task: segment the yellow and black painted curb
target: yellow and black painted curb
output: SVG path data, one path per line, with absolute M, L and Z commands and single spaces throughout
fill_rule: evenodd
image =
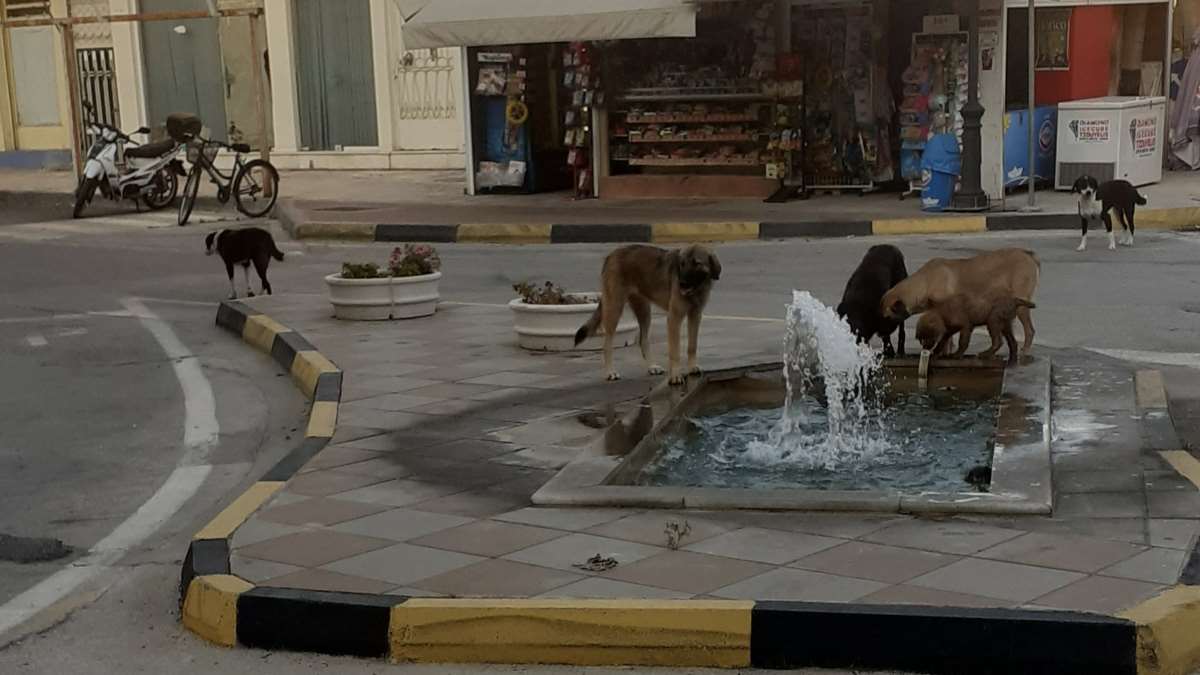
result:
M 217 645 L 386 658 L 394 662 L 533 664 L 588 666 L 767 668 L 786 669 L 812 667 L 945 673 L 1043 673 L 1057 675 L 1185 675 L 1200 663 L 1200 587 L 1180 585 L 1118 616 L 1055 611 L 730 600 L 643 600 L 418 598 L 254 586 L 231 572 L 229 540 L 234 531 L 330 439 L 313 435 L 196 534 L 183 565 L 180 588 L 184 626 Z M 308 425 L 332 436 L 342 375 L 300 335 L 241 303 L 225 302 L 219 309 L 217 323 L 273 356 L 317 403 L 333 403 L 332 418 Z M 1161 377 L 1144 370 L 1137 378 L 1139 408 L 1150 411 L 1166 409 Z M 1191 463 L 1200 477 L 1200 463 L 1189 455 L 1172 462 Z
M 791 238 L 834 238 L 838 237 L 931 234 L 959 234 L 1022 230 L 1079 230 L 1079 220 L 1076 214 L 1020 214 L 942 215 L 895 219 L 788 222 L 763 221 L 719 222 L 670 222 L 607 224 L 503 223 L 471 224 L 409 224 L 342 222 L 306 222 L 292 209 L 280 207 L 276 213 L 286 229 L 297 239 L 325 239 L 388 242 L 477 243 L 506 244 L 629 243 L 671 243 L 703 241 L 777 240 Z M 1170 209 L 1145 209 L 1138 212 L 1139 230 L 1190 230 L 1200 227 L 1200 207 Z
M 241 302 L 225 301 L 217 309 L 216 324 L 240 337 L 244 341 L 271 356 L 292 378 L 297 387 L 313 402 L 304 439 L 260 479 L 194 535 L 181 570 L 180 589 L 184 624 L 205 638 L 222 644 L 232 644 L 230 633 L 222 628 L 224 617 L 236 616 L 236 609 L 231 604 L 231 595 L 249 589 L 249 583 L 230 574 L 229 541 L 235 530 L 273 495 L 307 462 L 328 444 L 334 433 L 342 387 L 342 372 L 301 335 Z

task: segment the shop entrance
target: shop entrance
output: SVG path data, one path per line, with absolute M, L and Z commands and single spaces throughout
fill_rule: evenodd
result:
M 1036 140 L 1034 167 L 1029 167 L 1029 14 L 1027 8 L 1007 9 L 1007 53 L 1004 130 L 1005 187 L 1009 190 L 1026 185 L 1032 175 L 1039 188 L 1069 189 L 1075 180 L 1085 174 L 1102 181 L 1119 178 L 1141 185 L 1160 181 L 1166 135 L 1166 100 L 1163 86 L 1168 34 L 1167 2 L 1136 4 L 1093 4 L 1085 6 L 1037 8 L 1035 20 L 1035 112 L 1032 118 Z
M 599 194 L 604 198 L 657 197 L 745 197 L 777 201 L 812 195 L 890 193 L 894 196 L 920 190 L 928 173 L 921 167 L 927 142 L 937 135 L 950 135 L 956 157 L 963 133 L 961 110 L 967 99 L 968 34 L 954 0 L 914 0 L 900 4 L 887 0 L 793 1 L 785 3 L 747 1 L 701 4 L 696 38 L 625 41 L 605 49 L 602 62 L 614 96 L 603 117 Z
M 480 193 L 528 193 L 570 190 L 575 183 L 583 181 L 590 195 L 590 155 L 591 135 L 590 112 L 594 102 L 575 93 L 584 89 L 575 77 L 587 77 L 586 51 L 581 47 L 558 43 L 474 48 L 469 50 L 469 81 L 473 87 L 469 98 L 472 124 L 470 136 L 475 164 L 475 188 Z

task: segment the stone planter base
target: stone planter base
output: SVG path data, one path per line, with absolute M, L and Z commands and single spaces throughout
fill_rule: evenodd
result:
M 599 334 L 590 338 L 577 347 L 573 344 L 575 335 L 598 307 L 598 302 L 574 305 L 529 305 L 515 298 L 508 304 L 514 315 L 514 321 L 520 347 L 533 351 L 593 351 L 603 349 L 603 337 Z M 637 323 L 628 308 L 620 320 L 614 342 L 616 348 L 631 346 L 637 342 Z M 577 293 L 576 295 L 598 300 L 598 293 Z
M 439 282 L 442 276 L 439 271 L 432 274 L 410 277 L 371 279 L 343 279 L 339 273 L 325 277 L 335 318 L 346 320 L 375 321 L 416 318 L 434 314 L 439 298 Z

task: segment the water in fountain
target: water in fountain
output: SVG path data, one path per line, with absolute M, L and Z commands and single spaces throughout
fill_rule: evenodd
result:
M 745 459 L 765 463 L 784 461 L 831 471 L 847 466 L 861 465 L 889 450 L 883 425 L 881 360 L 867 344 L 859 344 L 845 322 L 830 308 L 805 291 L 794 291 L 792 304 L 788 307 L 784 354 L 784 373 L 786 385 L 786 399 L 781 418 L 764 440 L 747 443 Z

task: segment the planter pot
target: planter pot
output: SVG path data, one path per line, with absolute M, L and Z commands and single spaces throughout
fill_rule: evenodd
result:
M 603 349 L 603 339 L 600 333 L 590 338 L 576 348 L 574 341 L 575 334 L 598 307 L 598 293 L 576 293 L 575 295 L 597 301 L 585 304 L 567 305 L 529 305 L 515 298 L 508 304 L 513 313 L 519 346 L 525 349 L 536 351 L 591 351 Z M 637 322 L 627 308 L 620 321 L 614 341 L 614 347 L 625 347 L 637 343 Z
M 434 314 L 439 298 L 439 281 L 443 275 L 439 272 L 421 276 L 372 279 L 343 279 L 339 273 L 325 277 L 335 318 L 347 320 L 373 321 L 415 318 Z

